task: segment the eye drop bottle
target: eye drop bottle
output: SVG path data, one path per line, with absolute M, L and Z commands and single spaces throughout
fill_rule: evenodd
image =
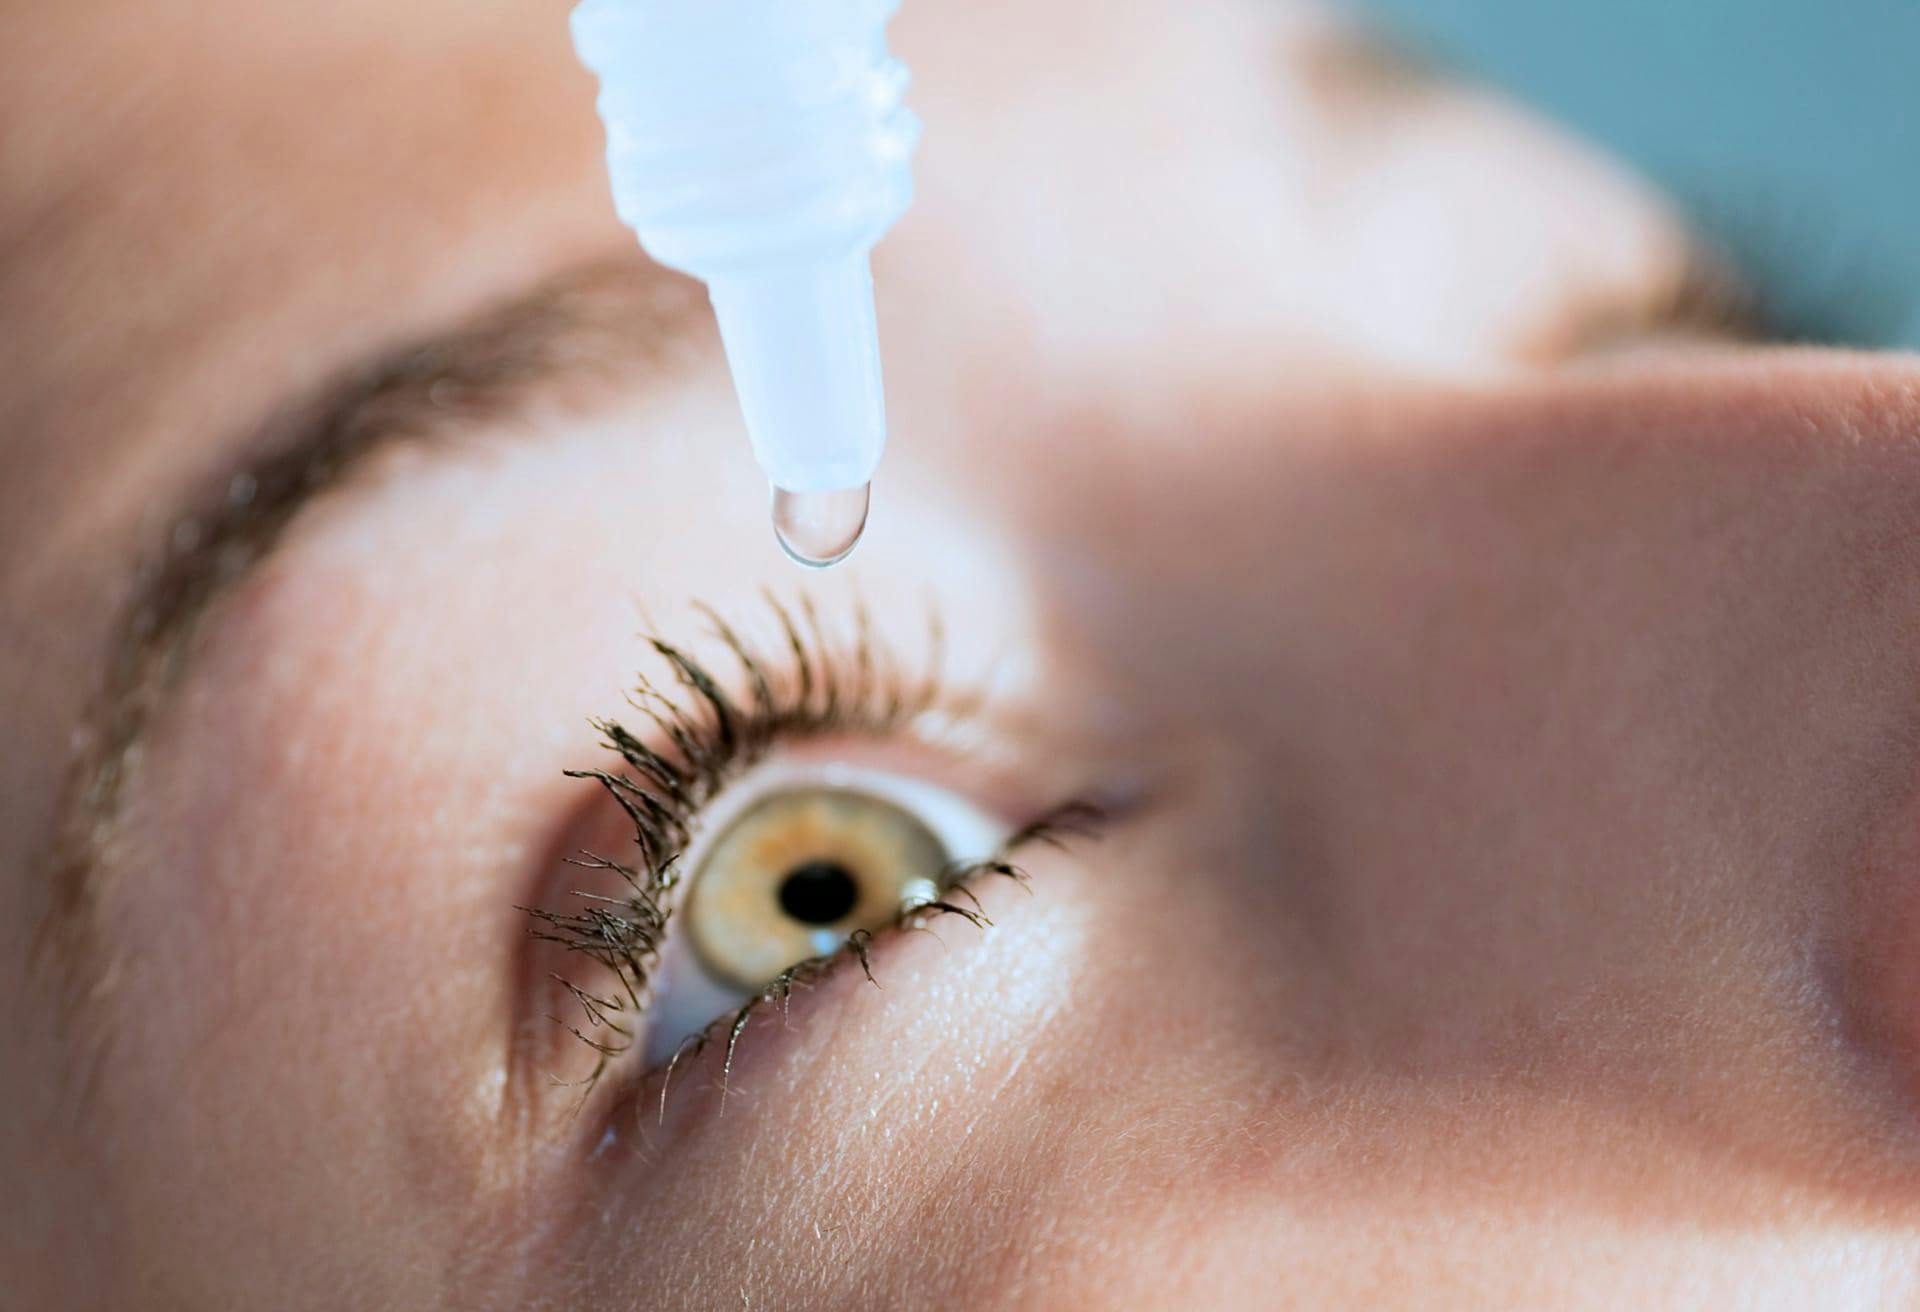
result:
M 851 551 L 865 522 L 869 487 L 885 442 L 885 413 L 869 251 L 905 211 L 912 198 L 911 160 L 920 126 L 902 102 L 909 74 L 887 51 L 884 31 L 898 0 L 584 0 L 572 14 L 578 54 L 599 79 L 615 208 L 654 260 L 707 283 L 753 452 L 773 487 L 775 528 L 790 556 L 815 567 L 833 563 Z

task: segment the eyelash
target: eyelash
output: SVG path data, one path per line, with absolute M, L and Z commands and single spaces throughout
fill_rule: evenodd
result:
M 524 907 L 531 937 L 598 964 L 614 977 L 614 989 L 597 993 L 555 971 L 549 976 L 584 1017 L 578 1024 L 556 1015 L 548 1018 L 596 1054 L 593 1070 L 572 1084 L 589 1092 L 640 1039 L 636 1022 L 647 1010 L 649 980 L 668 938 L 680 883 L 678 867 L 703 809 L 731 782 L 783 744 L 830 736 L 886 737 L 933 713 L 959 721 L 978 710 L 978 699 L 950 694 L 942 678 L 943 635 L 936 616 L 930 616 L 926 672 L 910 678 L 890 649 L 875 636 L 865 608 L 855 608 L 851 643 L 833 641 L 813 604 L 802 597 L 797 611 L 770 595 L 764 599 L 778 631 L 778 657 L 771 656 L 707 605 L 694 606 L 730 658 L 748 695 L 742 704 L 710 667 L 682 647 L 650 635 L 645 643 L 664 661 L 680 694 L 677 698 L 640 676 L 628 702 L 659 736 L 659 750 L 614 719 L 595 720 L 604 747 L 621 758 L 623 770 L 568 770 L 567 777 L 595 782 L 625 812 L 638 856 L 631 864 L 584 851 L 568 864 L 617 877 L 620 890 L 610 896 L 576 889 L 577 911 Z M 951 867 L 939 882 L 937 899 L 903 912 L 888 932 L 924 928 L 928 919 L 953 914 L 980 928 L 990 924 L 969 885 L 991 875 L 1027 885 L 1029 876 L 1011 858 L 1023 849 L 1089 834 L 1102 813 L 1091 803 L 1071 800 L 1019 829 L 990 856 Z M 860 930 L 835 952 L 796 963 L 731 1015 L 723 1013 L 659 1067 L 661 1107 L 679 1061 L 697 1055 L 724 1032 L 723 1095 L 739 1041 L 754 1015 L 851 960 L 874 982 L 869 952 L 876 936 Z

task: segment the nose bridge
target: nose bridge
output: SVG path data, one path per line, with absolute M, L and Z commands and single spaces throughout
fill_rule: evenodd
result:
M 1839 638 L 1830 613 L 1843 597 L 1872 590 L 1907 608 L 1920 575 L 1920 459 L 1910 437 L 1920 426 L 1915 367 L 1810 355 L 1759 369 L 1709 361 L 1656 374 L 1520 379 L 1496 387 L 1382 386 L 1328 398 L 1198 406 L 1180 423 L 1107 414 L 1058 425 L 1025 444 L 1005 507 L 1028 560 L 1048 646 L 1137 710 L 1159 714 L 1345 735 L 1389 719 L 1448 722 L 1482 742 L 1535 739 L 1549 718 L 1609 706 L 1629 715 L 1686 690 L 1694 713 L 1740 704 L 1741 689 L 1710 684 L 1727 646 L 1766 647 L 1773 663 Z
M 1633 1110 L 1636 1132 L 1670 1150 L 1745 1132 L 1700 1111 L 1716 1081 L 1777 1082 L 1777 1051 L 1741 1035 L 1795 1036 L 1820 988 L 1781 964 L 1813 903 L 1843 874 L 1831 844 L 1897 757 L 1880 746 L 1891 731 L 1913 740 L 1913 617 L 1920 616 L 1920 462 L 1887 415 L 1868 423 L 1820 389 L 1865 396 L 1867 380 L 1828 379 L 1817 388 L 1689 373 L 1669 382 L 1399 392 L 1352 405 L 1249 407 L 1179 431 L 1113 416 L 1047 431 L 1009 456 L 1020 477 L 997 484 L 1061 686 L 1118 725 L 1122 752 L 1154 758 L 1198 735 L 1215 751 L 1173 756 L 1170 795 L 1110 848 L 1098 849 L 1102 898 L 1128 897 L 1113 934 L 1151 931 L 1181 972 L 1179 989 L 1137 981 L 1118 951 L 1073 1023 L 1106 1031 L 1150 1022 L 1197 1116 L 1216 1109 L 1235 1138 L 1284 1158 L 1318 1099 L 1368 1109 L 1393 1143 L 1457 1093 L 1463 1120 L 1551 1091 L 1542 1119 Z M 1438 1101 L 1394 1105 L 1396 1086 Z M 1222 1179 L 1245 1160 L 1220 1154 Z
M 1365 485 L 1383 455 L 1346 438 L 1363 420 L 1329 408 L 1305 408 L 1279 422 L 1255 413 L 1197 421 L 1178 432 L 1129 430 L 1126 420 L 1103 417 L 1070 423 L 1033 445 L 1033 471 L 1009 512 L 1028 547 L 1046 645 L 1078 673 L 1084 671 L 1138 714 L 1183 723 L 1263 714 L 1278 687 L 1298 686 L 1322 657 L 1330 627 L 1353 625 L 1371 602 L 1364 578 L 1384 539 L 1367 526 L 1386 498 Z
M 1829 365 L 1804 374 L 1699 370 L 1656 379 L 1575 380 L 1476 392 L 1404 391 L 1360 404 L 1254 412 L 1171 437 L 1113 430 L 1065 435 L 1045 447 L 1055 489 L 1025 502 L 1047 639 L 1097 709 L 1140 735 L 1141 751 L 1195 732 L 1227 747 L 1221 772 L 1196 787 L 1234 791 L 1231 859 L 1253 881 L 1276 816 L 1291 857 L 1318 862 L 1320 933 L 1362 996 L 1419 1001 L 1423 979 L 1449 979 L 1455 1017 L 1572 1003 L 1657 966 L 1675 972 L 1655 982 L 1677 1001 L 1742 979 L 1732 967 L 1707 980 L 1683 969 L 1706 943 L 1736 958 L 1780 937 L 1753 926 L 1835 879 L 1834 827 L 1857 833 L 1893 775 L 1910 779 L 1914 620 L 1920 613 L 1920 461 L 1905 433 L 1914 403 L 1884 404 L 1886 389 L 1912 372 L 1874 378 Z M 1068 469 L 1067 449 L 1102 452 L 1097 465 Z

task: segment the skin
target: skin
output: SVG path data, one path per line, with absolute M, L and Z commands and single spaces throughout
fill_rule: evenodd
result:
M 894 434 L 871 537 L 844 572 L 802 579 L 774 553 L 714 336 L 693 294 L 634 255 L 606 200 L 592 85 L 567 50 L 561 5 L 196 3 L 19 5 L 0 17 L 0 278 L 1 820 L 0 1282 L 23 1307 L 1908 1306 L 1920 1291 L 1920 933 L 1914 839 L 1920 758 L 1920 369 L 1912 359 L 1750 344 L 1675 321 L 1688 238 L 1652 194 L 1510 105 L 1397 65 L 1314 13 L 1188 2 L 913 5 L 894 30 L 928 126 L 919 203 L 877 262 Z M 951 631 L 956 680 L 992 684 L 977 747 L 845 734 L 782 749 L 799 766 L 845 760 L 938 784 L 1008 818 L 1085 790 L 1127 799 L 1097 836 L 1022 855 L 1034 882 L 979 887 L 994 926 L 885 940 L 872 986 L 844 969 L 749 1031 L 722 1101 L 716 1056 L 693 1061 L 661 1115 L 637 1109 L 631 1060 L 583 1097 L 546 1082 L 591 1063 L 551 1028 L 519 905 L 565 896 L 560 855 L 618 821 L 567 769 L 606 764 L 586 718 L 621 712 L 650 626 L 694 642 L 690 598 L 751 621 L 763 586 L 841 615 L 862 595 L 883 638 L 911 653 L 931 597 Z M 615 286 L 610 381 L 543 385 L 507 416 L 383 458 L 296 517 L 272 558 L 211 604 L 152 718 L 99 852 L 85 938 L 44 937 L 61 904 L 52 862 L 140 562 L 182 544 L 178 506 L 242 456 L 264 414 L 366 356 L 436 334 L 586 262 Z

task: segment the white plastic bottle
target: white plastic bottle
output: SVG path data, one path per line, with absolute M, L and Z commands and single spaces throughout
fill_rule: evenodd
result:
M 911 156 L 919 138 L 919 123 L 902 104 L 908 73 L 887 51 L 884 33 L 899 0 L 583 0 L 572 16 L 573 38 L 583 61 L 598 74 L 615 206 L 653 259 L 707 283 L 755 456 L 773 485 L 775 527 L 788 553 L 805 565 L 830 565 L 851 551 L 865 522 L 868 490 L 885 442 L 885 414 L 869 255 L 912 200 Z

